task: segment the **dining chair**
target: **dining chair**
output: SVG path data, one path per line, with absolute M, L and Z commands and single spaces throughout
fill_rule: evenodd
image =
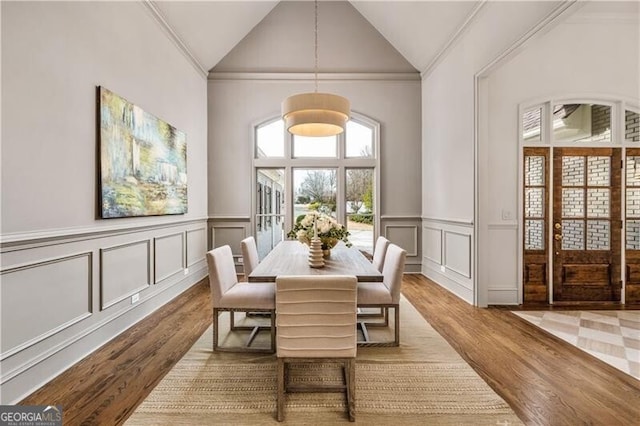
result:
M 374 307 L 384 308 L 383 320 L 367 322 L 363 320 L 358 322 L 358 325 L 363 334 L 364 340 L 357 343 L 360 346 L 399 346 L 400 340 L 400 293 L 406 257 L 406 251 L 393 243 L 390 243 L 387 250 L 382 271 L 383 277 L 383 282 L 359 282 L 357 286 L 357 304 L 358 308 L 369 308 Z M 389 327 L 389 308 L 393 308 L 394 312 L 394 340 L 390 341 L 374 341 L 369 338 L 368 327 Z
M 231 248 L 227 245 L 210 250 L 206 255 L 209 271 L 209 280 L 212 298 L 213 310 L 213 351 L 239 352 L 266 352 L 271 353 L 275 352 L 275 288 L 274 283 L 256 283 L 238 282 Z M 219 345 L 219 314 L 226 311 L 230 313 L 230 331 L 252 331 L 245 346 L 225 347 Z M 270 326 L 251 325 L 247 326 L 235 326 L 233 312 L 264 312 L 270 315 Z M 271 336 L 271 343 L 270 348 L 255 348 L 250 346 L 258 332 L 270 328 Z
M 382 236 L 379 236 L 376 242 L 374 249 L 372 261 L 373 266 L 380 272 L 382 272 L 382 270 L 387 249 L 390 242 L 389 240 Z
M 259 263 L 259 256 L 255 240 L 253 236 L 251 236 L 246 238 L 241 241 L 241 247 L 245 280 L 248 280 L 248 276 L 256 267 Z
M 357 348 L 356 308 L 357 280 L 355 276 L 337 275 L 305 276 L 280 276 L 276 278 L 276 309 L 277 335 L 276 339 L 277 369 L 277 421 L 284 420 L 284 406 L 286 394 L 293 392 L 345 392 L 346 396 L 349 420 L 355 422 L 355 360 Z M 296 384 L 290 370 L 290 364 L 319 363 L 339 363 L 342 367 L 344 384 L 333 385 L 323 384 Z

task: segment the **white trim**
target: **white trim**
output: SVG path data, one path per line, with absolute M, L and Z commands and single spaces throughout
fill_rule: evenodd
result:
M 283 72 L 279 73 L 269 72 L 210 72 L 208 75 L 208 81 L 217 80 L 256 80 L 279 81 L 314 81 L 316 77 L 314 73 L 302 72 Z M 370 73 L 357 72 L 353 73 L 317 73 L 317 80 L 320 81 L 421 81 L 420 73 L 403 72 L 393 73 Z
M 251 216 L 239 215 L 212 215 L 208 217 L 209 222 L 210 221 L 241 221 L 245 222 L 251 220 Z
M 436 217 L 422 216 L 422 220 L 425 221 L 437 222 L 442 223 L 454 225 L 463 226 L 469 227 L 474 225 L 474 220 L 472 219 L 445 218 Z
M 488 1 L 489 0 L 480 0 L 473 8 L 464 21 L 452 35 L 448 38 L 448 42 L 442 47 L 436 55 L 420 74 L 422 79 L 426 78 L 436 67 L 452 50 L 456 43 L 471 26 L 479 12 Z
M 512 222 L 500 223 L 492 223 L 488 224 L 488 229 L 491 230 L 517 230 L 518 228 L 518 222 L 514 221 L 510 221 Z
M 168 22 L 158 7 L 152 0 L 143 0 L 143 4 L 151 14 L 167 36 L 195 69 L 203 78 L 207 79 L 208 72 L 202 64 L 197 60 L 195 56 L 190 50 L 185 43 Z
M 419 215 L 381 215 L 380 218 L 382 220 L 391 220 L 389 221 L 396 220 L 422 220 L 422 217 Z

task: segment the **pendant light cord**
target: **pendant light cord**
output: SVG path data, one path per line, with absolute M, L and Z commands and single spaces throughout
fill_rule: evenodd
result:
M 314 68 L 315 72 L 315 93 L 319 92 L 318 91 L 318 0 L 315 0 L 314 9 L 315 23 L 314 27 L 315 27 L 314 33 L 315 39 L 314 38 L 315 52 L 314 54 L 315 58 Z

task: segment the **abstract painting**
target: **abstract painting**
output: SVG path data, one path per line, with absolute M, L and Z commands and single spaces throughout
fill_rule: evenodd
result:
M 100 128 L 99 132 L 100 166 L 100 217 L 105 218 L 183 214 L 187 212 L 186 135 L 169 124 L 103 87 L 99 87 L 99 114 Z

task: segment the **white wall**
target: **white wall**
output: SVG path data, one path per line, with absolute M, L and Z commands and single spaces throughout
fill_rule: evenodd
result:
M 549 13 L 557 4 L 553 2 L 487 2 L 441 61 L 424 75 L 422 89 L 422 186 L 423 246 L 430 249 L 423 254 L 423 273 L 468 302 L 482 305 L 486 303 L 476 297 L 474 266 L 474 238 L 476 229 L 474 223 L 474 186 L 475 74 L 488 64 Z
M 280 105 L 285 98 L 295 93 L 312 91 L 315 83 L 297 72 L 313 72 L 313 26 L 305 25 L 307 21 L 313 22 L 313 2 L 282 2 L 237 46 L 214 68 L 209 81 L 209 213 L 213 221 L 211 241 L 225 241 L 251 234 L 252 168 L 252 138 L 253 126 L 264 120 L 280 115 Z M 408 270 L 418 271 L 420 267 L 421 149 L 420 140 L 420 81 L 415 71 L 350 4 L 343 2 L 320 2 L 320 69 L 322 73 L 340 72 L 342 77 L 326 79 L 320 74 L 319 90 L 338 94 L 351 100 L 351 109 L 380 122 L 381 150 L 380 214 L 382 234 L 388 229 L 404 241 L 399 241 L 412 255 L 408 261 Z M 235 237 L 216 238 L 216 234 L 235 232 Z
M 518 235 L 521 231 L 517 215 L 518 205 L 518 104 L 570 97 L 614 101 L 634 99 L 637 105 L 640 94 L 640 27 L 638 22 L 637 3 L 635 13 L 612 6 L 594 4 L 586 6 L 539 39 L 528 45 L 525 50 L 493 71 L 488 77 L 488 133 L 486 138 L 480 140 L 480 167 L 487 171 L 485 180 L 481 180 L 480 195 L 485 199 L 484 208 L 480 212 L 488 236 L 481 249 L 489 255 L 481 266 L 487 270 L 486 282 L 479 283 L 488 293 L 488 303 L 518 303 L 521 291 L 521 279 L 517 270 L 517 256 L 521 255 L 518 244 Z M 513 213 L 509 226 L 501 226 L 503 209 Z
M 2 237 L 2 340 L 1 403 L 14 403 L 199 280 L 207 273 L 203 255 L 206 249 L 207 149 L 206 80 L 173 44 L 143 2 L 2 2 L 2 189 L 1 193 Z M 96 88 L 100 84 L 187 133 L 188 215 L 112 220 L 96 220 L 96 143 Z M 130 295 L 140 293 L 140 302 L 132 306 Z

